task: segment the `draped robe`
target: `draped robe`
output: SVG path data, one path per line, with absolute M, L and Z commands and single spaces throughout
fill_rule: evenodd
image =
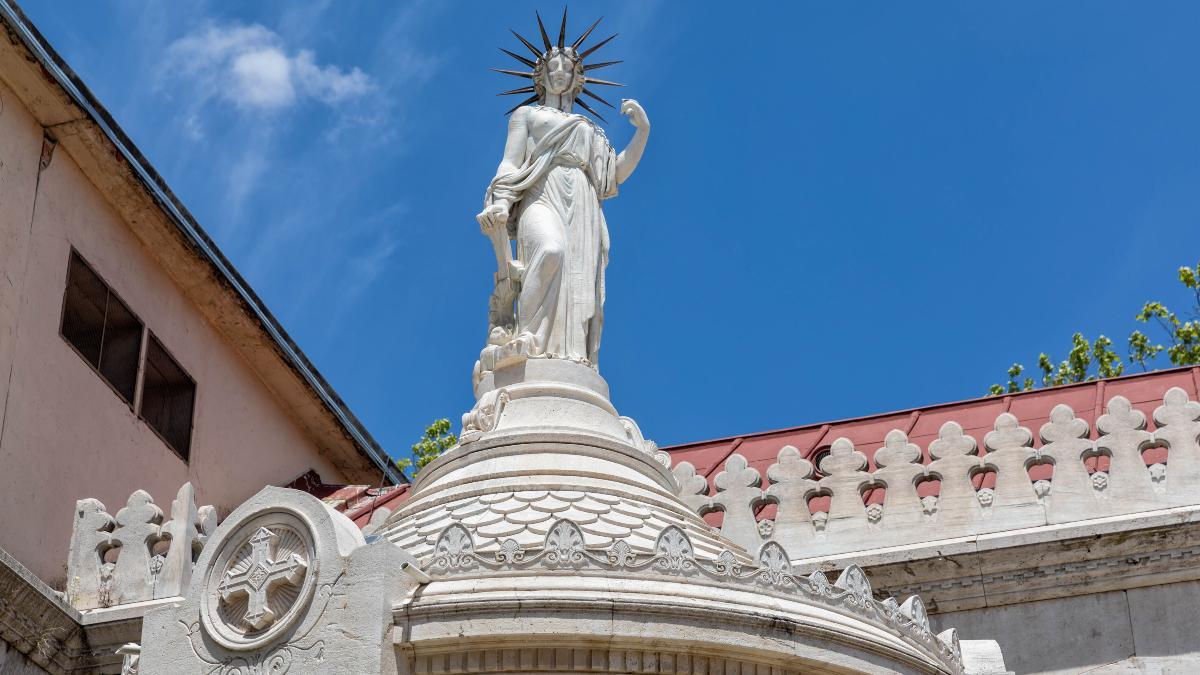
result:
M 563 118 L 529 150 L 523 163 L 517 170 L 494 177 L 486 193 L 485 206 L 502 199 L 514 205 L 509 223 L 516 222 L 517 256 L 525 268 L 517 301 L 517 338 L 529 341 L 530 355 L 563 358 L 595 365 L 600 341 L 604 295 L 604 271 L 608 260 L 609 236 L 600 202 L 617 194 L 616 165 L 617 157 L 603 132 L 584 116 L 555 111 Z

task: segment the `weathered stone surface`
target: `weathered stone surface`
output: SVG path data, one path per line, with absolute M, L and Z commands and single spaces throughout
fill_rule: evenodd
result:
M 928 466 L 928 472 L 939 477 L 940 484 L 937 532 L 942 537 L 960 536 L 982 530 L 984 509 L 972 481 L 973 474 L 984 469 L 986 463 L 977 455 L 978 447 L 975 438 L 965 435 L 961 426 L 955 422 L 945 422 L 939 430 L 939 437 L 930 443 L 929 452 L 933 460 Z
M 162 528 L 163 535 L 169 540 L 169 547 L 156 580 L 153 597 L 158 598 L 181 596 L 189 586 L 193 564 L 208 537 L 216 528 L 216 512 L 212 506 L 196 506 L 195 493 L 191 483 L 184 483 L 171 506 L 170 519 Z
M 713 506 L 724 513 L 721 535 L 748 551 L 757 551 L 763 542 L 755 520 L 755 512 L 764 502 L 764 493 L 761 487 L 761 475 L 757 470 L 748 467 L 746 459 L 735 453 L 726 460 L 724 470 L 715 477 L 714 484 L 718 492 L 710 498 Z
M 960 640 L 959 644 L 964 661 L 968 665 L 965 675 L 1011 675 L 1014 671 L 1008 670 L 999 646 L 994 640 Z
M 424 588 L 419 598 L 405 610 L 405 624 L 396 626 L 395 641 L 410 661 L 411 672 L 490 672 L 506 668 L 519 672 L 567 671 L 572 672 L 631 672 L 659 671 L 664 663 L 675 663 L 674 673 L 713 672 L 705 669 L 735 667 L 738 672 L 834 673 L 838 672 L 885 673 L 939 672 L 938 667 L 924 662 L 906 643 L 890 641 L 885 630 L 827 613 L 808 603 L 773 595 L 768 597 L 753 587 L 698 585 L 683 574 L 645 578 L 622 576 L 562 575 L 536 577 L 492 575 L 471 578 L 436 580 Z M 645 604 L 653 597 L 655 610 L 647 613 Z M 891 652 L 875 651 L 886 642 Z M 825 633 L 819 626 L 826 626 L 837 633 Z
M 92 665 L 83 654 L 86 638 L 79 622 L 79 614 L 21 564 L 0 548 L 0 673 L 50 673 L 57 675 L 71 672 L 77 667 Z
M 205 673 L 223 669 L 278 672 L 380 673 L 394 671 L 394 654 L 384 639 L 391 624 L 390 610 L 416 583 L 403 570 L 415 561 L 401 550 L 385 543 L 368 547 L 358 529 L 347 518 L 304 492 L 268 487 L 236 510 L 213 534 L 196 565 L 187 594 L 181 603 L 153 610 L 144 617 L 142 672 Z
M 171 519 L 163 525 L 163 513 L 144 490 L 135 491 L 114 518 L 106 513 L 104 505 L 95 499 L 84 499 L 77 502 L 73 532 L 68 558 L 68 580 L 65 597 L 72 606 L 82 611 L 181 595 L 190 579 L 193 561 L 216 526 L 216 513 L 212 506 L 197 507 L 191 483 L 184 483 L 171 506 Z M 168 545 L 164 553 L 154 554 L 153 548 L 164 540 Z
M 1121 396 L 1115 396 L 1107 403 L 1106 412 L 1097 419 L 1097 426 L 1100 436 L 1096 443 L 1097 453 L 1107 453 L 1111 461 L 1105 487 L 1097 492 L 1098 502 L 1096 506 L 1106 515 L 1136 512 L 1158 508 L 1162 501 L 1156 498 L 1155 487 L 1141 452 L 1144 447 L 1153 441 L 1153 435 L 1146 431 L 1146 418 L 1143 413 L 1133 408 L 1129 401 Z
M 1038 461 L 1047 456 L 1053 463 L 1052 487 L 1045 499 L 1047 519 L 1050 523 L 1075 521 L 1097 502 L 1096 490 L 1084 464 L 1084 458 L 1094 447 L 1094 443 L 1087 438 L 1090 428 L 1086 422 L 1076 418 L 1073 410 L 1064 404 L 1058 404 L 1051 410 L 1050 421 L 1041 427 L 1040 434 L 1043 444 L 1034 454 Z
M 45 675 L 50 672 L 40 667 L 3 640 L 0 640 L 0 673 L 7 675 Z
M 708 494 L 709 486 L 705 478 L 696 474 L 694 465 L 686 461 L 676 464 L 672 469 L 672 473 L 678 483 L 677 496 L 690 508 L 699 514 L 703 514 L 712 510 L 712 501 Z
M 68 578 L 66 590 L 66 598 L 69 604 L 78 609 L 85 609 L 110 605 L 107 597 L 110 584 L 105 584 L 102 578 L 103 555 L 109 547 L 111 532 L 116 523 L 107 512 L 103 504 L 96 499 L 81 499 L 76 503 L 75 518 L 68 556 Z
M 1132 674 L 1192 673 L 1200 666 L 1200 649 L 1191 626 L 1195 618 L 1195 603 L 1200 600 L 1200 582 L 1188 582 L 1031 602 L 1014 606 L 945 613 L 932 617 L 935 624 L 953 623 L 961 636 L 986 634 L 995 638 L 1002 647 L 1009 667 L 1019 673 L 1066 675 L 1078 673 Z
M 1126 590 L 1129 615 L 1137 656 L 1145 658 L 1161 658 L 1188 662 L 1193 670 L 1200 670 L 1200 644 L 1194 628 L 1200 609 L 1200 581 L 1186 582 Z
M 1018 673 L 1039 673 L 1043 675 L 1072 675 L 1127 658 L 1135 653 L 1124 593 L 1116 592 L 983 609 L 934 615 L 931 619 L 936 626 L 954 626 L 962 637 L 987 637 L 999 643 L 1008 667 Z M 1075 639 L 1061 637 L 1068 628 Z
M 879 527 L 889 529 L 906 528 L 921 522 L 927 510 L 918 496 L 917 489 L 918 477 L 926 476 L 926 468 L 921 464 L 922 453 L 919 447 L 909 442 L 906 434 L 899 430 L 892 430 L 886 435 L 883 447 L 876 451 L 874 459 L 878 468 L 872 476 L 886 491 L 881 513 L 878 522 Z M 937 498 L 935 496 L 929 508 L 929 517 L 935 515 Z
M 818 490 L 819 484 L 813 477 L 815 468 L 811 462 L 801 456 L 799 450 L 791 446 L 784 446 L 778 454 L 776 463 L 769 468 L 767 476 L 771 484 L 767 491 L 768 496 L 778 503 L 772 538 L 788 550 L 797 551 L 806 550 L 807 545 L 816 538 L 807 499 Z
M 1186 391 L 1174 386 L 1163 396 L 1163 404 L 1154 410 L 1154 420 L 1159 427 L 1154 433 L 1154 440 L 1165 442 L 1169 448 L 1165 474 L 1165 489 L 1167 498 L 1175 503 L 1197 503 L 1197 491 L 1200 484 L 1200 402 L 1191 401 Z

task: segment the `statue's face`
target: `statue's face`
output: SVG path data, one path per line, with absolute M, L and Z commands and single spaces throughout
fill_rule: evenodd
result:
M 549 59 L 545 66 L 543 78 L 545 88 L 548 93 L 558 95 L 569 91 L 574 83 L 575 70 L 573 61 L 564 55 L 556 54 Z

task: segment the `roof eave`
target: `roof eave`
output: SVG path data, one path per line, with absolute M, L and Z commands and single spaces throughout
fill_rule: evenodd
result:
M 14 37 L 42 72 L 42 80 L 52 84 L 64 100 L 34 96 L 27 106 L 50 132 L 61 126 L 71 140 L 63 142 L 74 157 L 81 151 L 99 164 L 114 163 L 122 165 L 175 230 L 188 252 L 200 261 L 266 340 L 284 366 L 301 382 L 366 465 L 356 467 L 351 463 L 342 462 L 354 481 L 366 475 L 368 466 L 390 483 L 404 483 L 408 480 L 304 354 L 229 261 L 167 186 L 162 178 L 73 71 L 41 35 L 13 0 L 0 0 L 0 17 L 12 42 Z M 90 145 L 97 142 L 108 147 L 109 153 L 99 153 Z M 90 127 L 86 133 L 79 133 L 81 123 Z M 271 387 L 269 379 L 260 372 L 260 376 Z

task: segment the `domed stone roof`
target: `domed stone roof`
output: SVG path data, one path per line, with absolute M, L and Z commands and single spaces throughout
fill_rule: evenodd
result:
M 430 580 L 404 610 L 407 635 L 420 672 L 573 671 L 609 670 L 659 672 L 665 660 L 675 664 L 669 672 L 967 672 L 953 629 L 935 637 L 920 598 L 876 600 L 863 570 L 851 565 L 832 584 L 824 574 L 794 575 L 787 551 L 772 541 L 751 552 L 723 538 L 678 497 L 678 483 L 663 457 L 630 419 L 619 417 L 596 370 L 571 362 L 529 359 L 515 372 L 501 368 L 485 376 L 477 390 L 488 417 L 463 443 L 426 467 L 415 480 L 411 496 L 376 533 L 416 557 Z

